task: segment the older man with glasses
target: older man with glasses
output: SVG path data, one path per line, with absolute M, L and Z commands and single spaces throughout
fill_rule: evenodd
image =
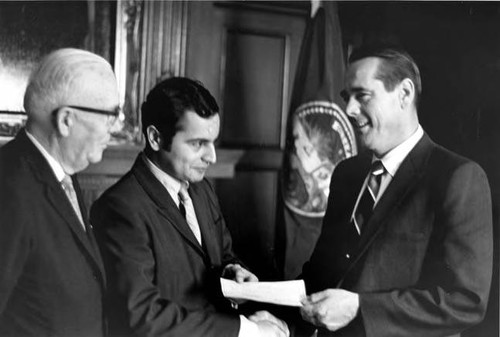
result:
M 92 53 L 76 49 L 62 49 L 49 54 L 32 74 L 24 98 L 24 104 L 28 117 L 26 128 L 20 131 L 15 139 L 0 149 L 0 336 L 68 336 L 75 337 L 102 336 L 106 334 L 102 304 L 105 287 L 103 264 L 86 213 L 77 181 L 73 175 L 84 169 L 91 163 L 99 162 L 110 138 L 110 130 L 120 117 L 118 88 L 113 70 L 106 60 Z

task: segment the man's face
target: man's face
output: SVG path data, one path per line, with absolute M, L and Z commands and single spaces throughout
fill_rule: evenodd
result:
M 110 121 L 112 117 L 100 114 L 87 112 L 76 109 L 72 109 L 74 116 L 74 123 L 70 135 L 63 144 L 65 161 L 75 173 L 84 169 L 91 163 L 96 163 L 101 161 L 103 152 L 109 143 L 111 126 Z M 80 91 L 74 95 L 69 105 L 73 105 L 109 111 L 113 111 L 117 109 L 119 105 L 119 98 L 117 85 L 114 77 L 111 73 L 107 76 L 94 74 L 85 75 L 86 79 L 80 87 Z
M 346 111 L 352 123 L 354 128 L 358 133 L 363 144 L 370 150 L 380 157 L 382 156 L 405 140 L 404 130 L 406 130 L 409 122 L 408 112 L 403 111 L 400 98 L 401 93 L 399 84 L 391 93 L 386 90 L 382 81 L 375 78 L 380 60 L 374 57 L 368 57 L 352 63 L 347 70 L 345 81 L 345 89 L 342 94 L 347 102 Z
M 165 150 L 160 150 L 158 163 L 163 170 L 179 180 L 194 183 L 202 180 L 210 164 L 216 163 L 216 156 L 214 143 L 219 134 L 220 124 L 220 119 L 218 114 L 212 116 L 208 118 L 201 117 L 192 111 L 186 111 L 178 123 L 180 129 L 173 137 L 171 146 L 169 151 Z

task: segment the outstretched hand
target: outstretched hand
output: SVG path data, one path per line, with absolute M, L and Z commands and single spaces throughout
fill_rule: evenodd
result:
M 337 330 L 349 324 L 357 315 L 359 308 L 359 296 L 358 294 L 341 289 L 326 289 L 326 290 L 312 294 L 302 301 L 303 306 L 301 309 L 302 318 L 316 326 L 325 328 L 331 331 Z
M 226 265 L 222 273 L 222 277 L 233 280 L 239 283 L 248 282 L 258 282 L 258 278 L 252 273 L 238 264 L 229 264 L 227 265 Z

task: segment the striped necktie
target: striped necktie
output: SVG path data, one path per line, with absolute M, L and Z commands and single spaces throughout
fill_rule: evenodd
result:
M 373 210 L 380 188 L 381 180 L 383 175 L 386 171 L 381 161 L 377 160 L 378 161 L 373 162 L 371 167 L 370 174 L 367 186 L 364 191 L 357 208 L 355 214 L 355 221 L 358 228 L 361 233 L 361 231 L 363 226 L 367 223 L 370 218 L 372 214 Z

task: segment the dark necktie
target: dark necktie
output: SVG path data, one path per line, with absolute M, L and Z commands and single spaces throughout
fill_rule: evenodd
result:
M 179 209 L 181 213 L 187 221 L 189 227 L 195 236 L 198 242 L 201 246 L 201 233 L 199 225 L 196 216 L 192 200 L 190 197 L 186 187 L 183 183 L 179 192 L 179 199 L 180 201 L 179 205 Z
M 370 218 L 372 214 L 375 203 L 376 198 L 378 194 L 380 187 L 381 180 L 385 169 L 381 161 L 378 160 L 373 163 L 370 171 L 370 175 L 367 186 L 364 191 L 357 208 L 355 214 L 355 221 L 360 232 L 365 224 L 367 223 Z

